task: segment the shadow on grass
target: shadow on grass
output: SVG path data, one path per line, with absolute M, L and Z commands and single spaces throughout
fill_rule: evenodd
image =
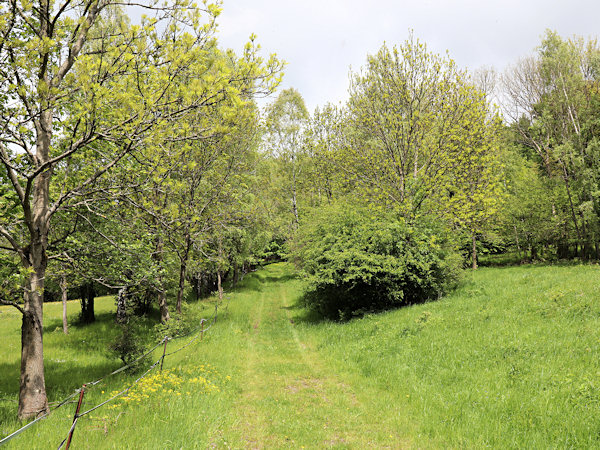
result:
M 114 323 L 115 317 L 115 312 L 106 312 L 104 313 L 98 313 L 95 315 L 96 319 L 95 321 L 90 323 L 86 323 L 82 321 L 77 318 L 73 320 L 69 321 L 68 326 L 69 330 L 82 330 L 86 328 L 93 328 L 99 324 L 110 323 Z M 44 326 L 44 333 L 52 333 L 57 331 L 57 329 L 62 332 L 62 319 L 55 319 L 53 320 L 46 320 L 46 324 Z
M 596 264 L 599 262 L 593 259 L 587 260 L 579 258 L 559 259 L 552 257 L 546 259 L 542 258 L 532 259 L 526 256 L 520 255 L 517 253 L 503 253 L 505 254 L 483 255 L 479 258 L 479 267 L 492 267 L 496 268 L 511 267 L 545 267 L 558 266 L 558 267 L 579 265 L 584 264 Z
M 280 307 L 289 311 L 298 311 L 291 319 L 295 323 L 301 323 L 313 325 L 325 323 L 339 324 L 342 325 L 365 317 L 366 316 L 384 314 L 394 311 L 399 310 L 421 304 L 433 303 L 440 300 L 437 298 L 429 298 L 416 302 L 393 305 L 382 307 L 372 306 L 371 308 L 361 309 L 354 312 L 350 311 L 345 314 L 340 311 L 339 315 L 333 314 L 328 315 L 307 306 L 307 302 L 302 295 L 292 305 Z M 466 281 L 467 284 L 471 282 Z
M 296 279 L 298 279 L 298 275 L 294 274 L 284 274 L 280 276 L 269 276 L 271 275 L 261 277 L 261 281 L 264 283 L 277 283 L 284 282 Z
M 238 283 L 235 287 L 231 287 L 233 292 L 257 291 L 262 291 L 265 285 L 276 283 L 281 283 L 296 279 L 298 279 L 298 274 L 286 272 L 280 275 L 262 272 L 253 272 L 246 275 L 243 280 Z
M 318 312 L 310 309 L 306 307 L 301 296 L 296 302 L 291 305 L 287 306 L 282 306 L 281 309 L 292 311 L 297 311 L 291 318 L 292 323 L 300 323 L 314 325 L 325 322 L 333 322 L 332 320 L 322 315 Z
M 48 360 L 44 362 L 45 368 L 46 391 L 50 405 L 63 400 L 73 393 L 85 383 L 95 381 L 111 372 L 122 365 L 121 361 L 115 359 L 114 361 L 104 361 L 86 365 L 74 364 L 67 362 Z M 0 372 L 4 375 L 0 381 L 0 424 L 16 424 L 20 423 L 17 418 L 19 383 L 19 364 L 0 364 Z M 72 405 L 67 405 L 62 407 L 71 409 Z M 4 436 L 1 432 L 0 438 Z M 11 429 L 16 428 L 12 425 Z

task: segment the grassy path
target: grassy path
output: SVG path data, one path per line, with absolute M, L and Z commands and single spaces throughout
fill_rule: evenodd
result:
M 406 422 L 407 415 L 398 408 L 396 395 L 372 384 L 369 379 L 328 357 L 321 348 L 322 338 L 314 332 L 323 325 L 309 322 L 300 317 L 303 312 L 297 305 L 303 283 L 293 276 L 293 270 L 289 264 L 274 264 L 246 277 L 240 288 L 231 293 L 227 308 L 223 310 L 216 324 L 204 338 L 166 360 L 163 377 L 153 378 L 127 397 L 107 406 L 81 421 L 76 436 L 77 448 L 265 448 L 402 448 L 411 446 L 404 436 L 414 436 Z M 49 362 L 48 378 L 50 391 L 60 398 L 82 383 L 106 373 L 120 363 L 109 359 L 106 350 L 110 335 L 97 342 L 95 328 L 111 327 L 112 319 L 110 314 L 92 327 L 74 327 L 66 337 L 58 329 L 48 333 L 46 355 Z M 72 407 L 66 407 L 9 444 L 9 448 L 54 448 L 68 430 L 73 414 Z M 114 378 L 86 394 L 85 407 L 93 406 L 132 381 L 137 374 Z M 5 408 L 2 436 L 19 427 L 12 417 L 10 408 Z M 47 305 L 49 329 L 55 330 L 60 305 Z M 52 364 L 60 356 L 69 376 L 55 382 L 55 368 Z M 11 352 L 11 376 L 4 377 L 7 381 L 17 379 L 18 353 Z M 16 319 L 8 346 L 18 347 Z M 199 377 L 215 384 L 215 390 L 196 385 Z M 205 315 L 210 313 L 212 303 L 199 302 L 194 308 L 206 309 Z M 96 345 L 80 356 L 78 348 L 88 342 Z M 7 386 L 2 390 L 8 395 L 16 390 L 16 386 Z M 101 304 L 108 310 L 114 305 L 111 298 Z M 183 340 L 170 344 L 173 349 L 185 344 Z
M 233 404 L 230 424 L 218 434 L 230 436 L 228 445 L 247 448 L 267 448 L 291 446 L 297 448 L 350 447 L 355 448 L 360 446 L 397 448 L 408 446 L 403 434 L 406 424 L 399 414 L 389 414 L 393 407 L 388 394 L 364 383 L 358 384 L 325 359 L 307 333 L 309 325 L 298 320 L 295 307 L 300 291 L 299 282 L 285 278 L 282 267 L 272 266 L 267 269 L 271 278 L 281 277 L 283 281 L 272 281 L 267 289 L 254 296 L 252 308 L 248 310 L 246 344 L 237 351 L 237 358 L 245 363 L 240 366 L 239 378 L 243 380 L 239 395 Z
M 468 275 L 459 290 L 438 301 L 358 318 L 347 323 L 313 322 L 297 304 L 303 285 L 288 264 L 273 264 L 247 276 L 238 288 L 230 292 L 217 322 L 203 338 L 186 345 L 187 338 L 170 342 L 170 351 L 185 346 L 185 350 L 167 357 L 162 374 L 155 372 L 124 397 L 85 417 L 78 425 L 74 446 L 87 449 L 204 448 L 494 448 L 503 449 L 600 448 L 600 267 L 596 265 L 566 266 L 533 266 L 483 269 Z M 52 402 L 63 398 L 83 383 L 97 378 L 121 365 L 106 349 L 115 335 L 113 298 L 97 302 L 99 320 L 94 325 L 72 325 L 68 337 L 60 331 L 60 304 L 46 304 L 45 349 L 47 384 Z M 21 427 L 14 418 L 19 362 L 19 315 L 7 308 L 0 308 L 0 335 L 5 351 L 0 353 L 0 399 L 9 399 L 0 405 L 0 437 Z M 56 448 L 71 425 L 74 405 L 67 405 L 10 443 L 6 448 L 33 449 Z M 140 373 L 122 373 L 86 391 L 85 408 L 94 406 L 132 383 Z M 208 318 L 214 306 L 214 298 L 190 304 L 195 313 Z M 73 301 L 71 314 L 76 314 L 78 305 Z M 161 357 L 159 348 L 151 360 Z

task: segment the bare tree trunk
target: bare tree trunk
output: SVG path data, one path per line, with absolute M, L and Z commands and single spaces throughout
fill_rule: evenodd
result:
M 63 274 L 61 277 L 60 286 L 61 290 L 62 306 L 62 313 L 63 333 L 68 334 L 67 311 L 67 302 L 68 298 L 67 285 L 66 276 Z
M 21 356 L 21 369 L 18 414 L 19 420 L 33 418 L 48 412 L 48 405 L 45 386 L 43 351 L 43 294 L 39 287 L 43 285 L 44 270 L 31 273 L 26 289 L 21 341 L 22 345 Z
M 87 282 L 82 285 L 80 289 L 81 305 L 81 321 L 84 323 L 93 323 L 95 319 L 94 305 L 95 293 L 93 282 Z
M 532 245 L 531 248 L 531 257 L 532 261 L 534 261 L 538 260 L 538 254 L 537 247 L 534 245 Z
M 519 242 L 518 234 L 517 229 L 515 225 L 513 225 L 514 230 L 515 234 L 515 240 L 518 252 L 519 258 L 519 259 L 523 258 L 521 256 L 521 248 Z
M 119 290 L 117 300 L 116 323 L 123 324 L 127 322 L 127 305 L 128 289 L 126 285 Z
M 45 385 L 43 353 L 43 300 L 44 282 L 47 260 L 43 238 L 38 233 L 38 238 L 32 241 L 30 258 L 33 263 L 33 269 L 30 274 L 26 286 L 24 298 L 24 311 L 22 323 L 21 354 L 21 367 L 18 416 L 21 420 L 38 416 L 48 411 L 48 406 Z
M 186 264 L 183 260 L 180 265 L 179 282 L 176 304 L 176 312 L 181 314 L 182 308 L 182 302 L 185 283 L 186 268 Z
M 477 262 L 477 242 L 476 235 L 477 234 L 473 233 L 472 238 L 472 270 L 477 270 L 478 267 Z
M 292 205 L 294 217 L 294 228 L 297 229 L 299 225 L 299 219 L 297 205 L 297 199 L 296 178 L 296 172 L 294 167 L 293 174 L 292 195 Z
M 236 287 L 238 282 L 239 282 L 239 267 L 237 263 L 234 263 L 233 268 L 233 276 L 232 285 L 234 288 Z
M 562 178 L 564 182 L 567 195 L 569 202 L 570 209 L 571 215 L 576 232 L 578 239 L 578 244 L 582 243 L 583 239 L 578 225 L 574 206 L 571 194 L 571 190 L 568 178 L 568 174 L 564 165 L 561 160 L 560 162 L 563 170 L 563 174 Z
M 168 308 L 166 293 L 162 285 L 158 292 L 158 299 L 159 307 L 161 318 L 161 323 L 165 323 L 170 320 L 170 316 Z
M 219 267 L 217 271 L 217 285 L 219 298 L 219 302 L 221 302 L 223 298 L 222 279 L 221 268 Z M 219 262 L 219 266 L 220 266 L 223 256 L 222 241 L 220 237 L 218 242 Z
M 222 301 L 223 299 L 222 279 L 221 275 L 221 273 L 220 269 L 217 273 L 217 283 L 218 289 L 219 301 Z
M 170 320 L 170 316 L 167 302 L 167 298 L 163 278 L 160 274 L 158 280 L 157 298 L 161 317 L 161 323 L 165 323 Z M 159 268 L 162 266 L 163 256 L 163 243 L 162 238 L 158 235 L 156 242 L 156 250 L 153 256 L 154 260 L 156 261 Z
M 176 309 L 177 313 L 181 314 L 181 309 L 184 290 L 185 284 L 185 279 L 187 267 L 187 262 L 189 254 L 191 247 L 191 237 L 189 233 L 186 233 L 185 237 L 186 241 L 186 247 L 182 256 L 180 260 L 180 264 L 179 285 L 177 294 Z
M 25 206 L 24 210 L 31 240 L 23 264 L 27 267 L 32 269 L 26 283 L 24 298 L 22 329 L 20 382 L 18 416 L 21 420 L 31 418 L 48 412 L 48 405 L 45 384 L 43 352 L 43 300 L 46 269 L 48 260 L 47 252 L 49 197 L 51 170 L 49 169 L 39 175 L 34 182 L 32 196 L 32 210 Z M 49 153 L 52 124 L 52 111 L 49 109 L 42 112 L 36 124 L 36 158 L 38 164 L 42 164 L 49 160 Z

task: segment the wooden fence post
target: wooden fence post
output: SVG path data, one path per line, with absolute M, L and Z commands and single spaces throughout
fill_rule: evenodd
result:
M 164 342 L 165 340 L 164 345 L 163 354 L 161 360 L 160 368 L 159 372 L 162 372 L 163 365 L 166 354 L 167 343 L 168 343 L 169 338 L 167 337 L 165 337 Z
M 77 421 L 79 412 L 81 408 L 85 391 L 85 387 L 86 385 L 84 384 L 81 389 L 79 399 L 74 416 L 73 421 L 72 429 L 70 430 L 68 438 L 65 449 L 67 450 L 69 449 L 72 438 L 75 428 L 75 422 Z

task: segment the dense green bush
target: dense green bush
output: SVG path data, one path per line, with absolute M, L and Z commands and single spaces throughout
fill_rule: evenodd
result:
M 200 309 L 196 307 L 195 308 L 184 302 L 182 305 L 182 314 L 174 313 L 172 314 L 170 320 L 165 323 L 159 323 L 154 327 L 157 340 L 160 341 L 165 337 L 175 338 L 186 335 L 196 330 L 201 326 L 202 314 Z
M 319 211 L 301 227 L 291 245 L 293 262 L 306 274 L 309 284 L 304 300 L 307 306 L 327 317 L 342 319 L 372 311 L 387 309 L 437 298 L 455 284 L 459 275 L 461 259 L 450 247 L 439 228 L 429 223 L 411 224 L 390 214 L 384 215 L 354 206 L 340 204 Z
M 139 357 L 146 351 L 146 345 L 148 341 L 148 334 L 144 328 L 145 323 L 142 318 L 131 316 L 127 322 L 118 325 L 120 330 L 114 340 L 109 347 L 111 351 L 115 356 L 119 357 L 124 364 L 130 364 Z

